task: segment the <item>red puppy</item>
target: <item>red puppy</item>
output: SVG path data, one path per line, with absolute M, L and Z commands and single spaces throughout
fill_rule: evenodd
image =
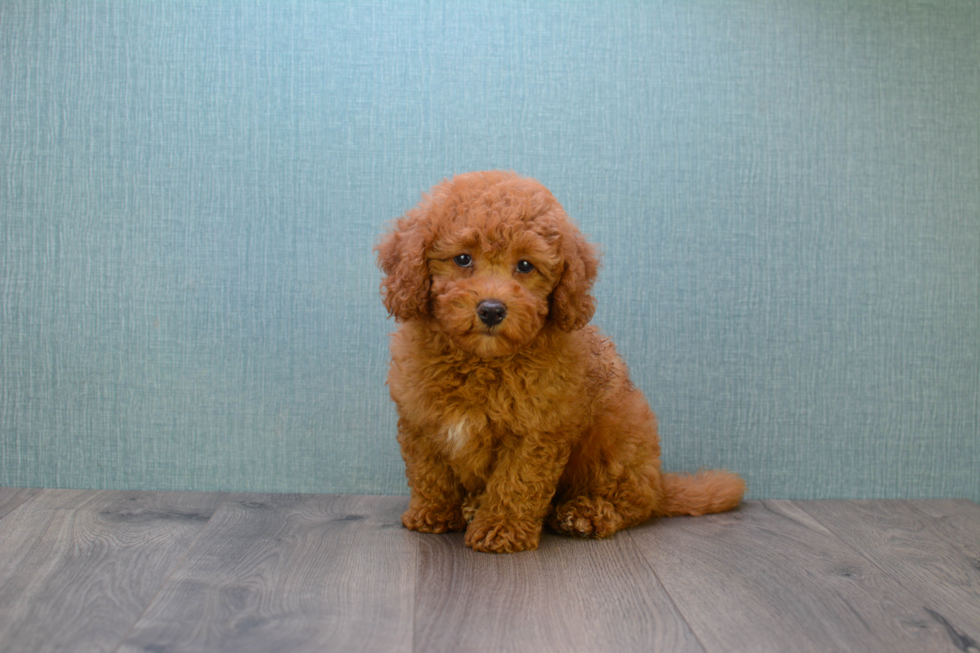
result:
M 662 473 L 656 419 L 611 342 L 589 325 L 596 304 L 591 289 L 599 267 L 596 254 L 550 192 L 535 180 L 493 170 L 459 175 L 434 187 L 421 203 L 398 220 L 377 248 L 385 307 L 401 323 L 391 342 L 392 361 L 388 381 L 399 415 L 399 437 L 412 496 L 402 520 L 406 528 L 426 532 L 466 531 L 465 543 L 477 551 L 512 552 L 536 548 L 545 521 L 556 532 L 577 536 L 604 537 L 654 516 L 696 515 L 733 509 L 741 502 L 745 485 L 738 476 L 717 470 L 691 476 Z

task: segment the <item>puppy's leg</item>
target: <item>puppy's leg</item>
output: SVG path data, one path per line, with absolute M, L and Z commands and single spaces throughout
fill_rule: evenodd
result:
M 565 535 L 580 537 L 593 537 L 600 538 L 610 536 L 621 528 L 623 519 L 612 503 L 601 497 L 589 496 L 578 496 L 570 500 L 560 503 L 551 514 L 548 520 L 549 527 L 556 532 Z
M 467 493 L 463 500 L 462 509 L 462 513 L 467 524 L 473 520 L 479 508 L 482 501 L 482 494 L 474 493 Z
M 431 533 L 465 530 L 467 523 L 462 513 L 463 491 L 452 469 L 436 452 L 424 445 L 425 441 L 409 428 L 400 425 L 399 440 L 406 465 L 406 473 L 411 494 L 408 508 L 402 516 L 402 523 L 408 529 Z
M 579 494 L 561 502 L 555 507 L 548 520 L 549 527 L 561 534 L 578 537 L 606 538 L 618 531 L 643 522 L 651 516 L 657 503 L 656 482 L 648 478 L 644 478 L 633 472 L 628 472 L 617 479 L 608 479 L 602 488 L 593 486 L 588 494 Z
M 572 536 L 603 538 L 648 519 L 662 502 L 662 485 L 660 467 L 660 454 L 655 418 L 639 391 L 629 388 L 609 402 L 611 406 L 596 421 L 591 431 L 572 454 L 560 484 L 561 490 L 555 507 L 548 520 L 549 527 L 559 533 Z
M 528 436 L 523 438 L 513 438 L 514 446 L 501 452 L 494 470 L 466 532 L 465 543 L 476 551 L 499 553 L 537 549 L 544 518 L 555 491 L 557 482 L 567 461 L 569 449 L 567 445 L 553 438 Z

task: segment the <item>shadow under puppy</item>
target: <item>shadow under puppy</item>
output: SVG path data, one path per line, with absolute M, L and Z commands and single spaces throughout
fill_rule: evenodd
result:
M 383 303 L 400 324 L 392 339 L 388 385 L 399 412 L 398 434 L 412 495 L 402 521 L 407 528 L 425 532 L 466 531 L 465 543 L 477 551 L 512 552 L 536 548 L 544 522 L 561 534 L 602 538 L 655 516 L 696 515 L 734 509 L 741 501 L 745 485 L 738 476 L 718 470 L 688 475 L 663 474 L 655 417 L 611 342 L 588 324 L 596 305 L 591 290 L 598 268 L 597 255 L 550 192 L 537 181 L 507 172 L 487 171 L 459 175 L 438 185 L 393 225 L 376 249 L 385 278 L 382 283 Z

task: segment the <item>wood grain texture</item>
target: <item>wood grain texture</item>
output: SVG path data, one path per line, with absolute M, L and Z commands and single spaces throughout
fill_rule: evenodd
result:
M 750 502 L 735 512 L 703 517 L 660 520 L 633 530 L 630 535 L 641 545 L 659 578 L 698 638 L 709 652 L 752 651 L 877 651 L 921 653 L 927 651 L 956 651 L 945 629 L 925 610 L 920 599 L 840 540 L 831 531 L 790 501 Z
M 623 535 L 604 541 L 570 539 L 544 533 L 538 550 L 509 555 L 479 554 L 464 546 L 462 534 L 425 535 L 420 538 L 415 651 L 678 651 L 703 651 L 630 538 Z
M 114 649 L 154 596 L 207 521 L 222 496 L 198 493 L 42 491 L 0 521 L 0 651 L 106 651 Z
M 969 500 L 912 500 L 907 503 L 924 514 L 933 518 L 932 530 L 945 540 L 961 549 L 967 557 L 977 562 L 977 566 L 980 567 L 980 505 Z
M 0 653 L 27 651 L 237 651 L 582 651 L 917 651 L 979 652 L 980 506 L 967 501 L 751 502 L 731 514 L 652 521 L 605 541 L 573 540 L 545 533 L 538 551 L 509 555 L 476 554 L 464 545 L 462 535 L 418 535 L 399 526 L 406 497 L 320 496 L 0 489 L 0 505 L 9 510 L 0 520 Z
M 398 520 L 408 501 L 403 497 L 243 495 L 223 504 L 172 578 L 135 627 L 120 650 L 132 652 L 199 651 L 375 651 L 394 652 L 411 650 L 417 536 L 403 529 Z
M 2 518 L 32 497 L 37 494 L 40 490 L 32 488 L 0 488 L 0 518 Z
M 823 524 L 845 542 L 921 599 L 928 613 L 947 630 L 954 644 L 963 650 L 970 646 L 980 651 L 980 577 L 980 519 L 966 520 L 967 530 L 947 518 L 932 516 L 916 509 L 912 503 L 903 501 L 820 501 L 816 502 L 801 502 L 797 505 Z M 979 508 L 973 517 L 980 515 Z

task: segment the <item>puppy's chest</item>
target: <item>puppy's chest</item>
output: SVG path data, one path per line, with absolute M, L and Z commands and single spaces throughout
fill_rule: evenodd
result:
M 456 376 L 442 393 L 429 395 L 428 399 L 433 410 L 433 423 L 427 431 L 442 448 L 466 486 L 475 489 L 491 473 L 501 449 L 512 445 L 515 440 L 526 437 L 538 427 L 541 411 L 540 396 L 535 400 L 534 383 L 526 387 L 515 386 L 512 379 L 502 378 L 498 370 L 477 369 Z
M 442 383 L 432 389 L 428 400 L 451 412 L 460 411 L 483 414 L 491 423 L 518 425 L 543 412 L 554 412 L 557 405 L 565 399 L 558 390 L 556 381 L 548 371 L 528 371 L 520 368 L 510 369 L 487 366 L 458 371 L 446 369 Z
M 490 455 L 509 439 L 567 432 L 574 428 L 576 405 L 581 409 L 581 398 L 575 384 L 564 382 L 561 374 L 548 370 L 527 370 L 516 367 L 502 369 L 487 366 L 458 371 L 446 370 L 441 387 L 431 388 L 424 400 L 430 407 L 434 430 L 443 441 L 450 455 Z

